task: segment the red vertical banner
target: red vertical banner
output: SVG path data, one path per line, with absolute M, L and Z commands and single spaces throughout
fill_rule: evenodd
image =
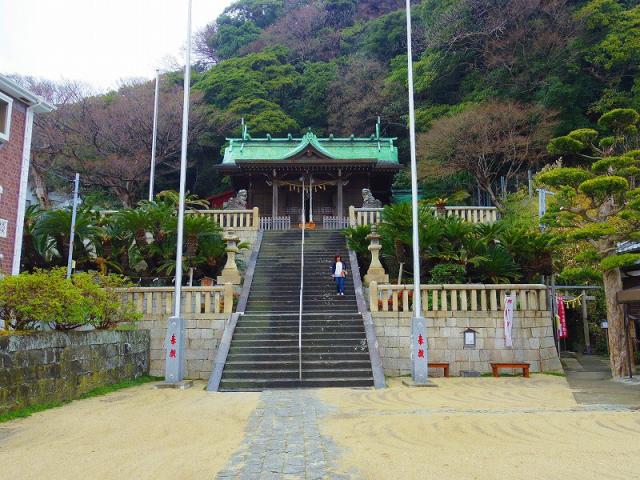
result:
M 557 309 L 557 313 L 556 317 L 557 321 L 557 334 L 559 339 L 567 339 L 568 335 L 566 320 L 565 304 L 564 299 L 561 295 L 556 297 Z

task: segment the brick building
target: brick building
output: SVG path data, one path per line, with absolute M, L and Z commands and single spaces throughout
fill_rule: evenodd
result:
M 0 275 L 19 273 L 22 242 L 22 230 L 25 212 L 28 175 L 29 170 L 32 130 L 34 114 L 49 112 L 56 108 L 31 92 L 23 88 L 5 76 L 0 75 Z

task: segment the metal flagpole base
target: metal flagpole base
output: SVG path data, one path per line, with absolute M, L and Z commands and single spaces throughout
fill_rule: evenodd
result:
M 428 380 L 424 383 L 419 384 L 410 379 L 403 379 L 402 383 L 406 386 L 411 388 L 416 387 L 436 387 L 439 386 L 429 380 Z
M 427 386 L 435 386 L 429 381 L 428 374 L 428 363 L 426 325 L 426 318 L 421 317 L 412 317 L 412 337 L 411 335 L 412 346 L 411 352 L 412 358 L 412 377 L 411 382 L 402 381 L 405 385 L 418 387 Z
M 155 385 L 155 389 L 174 389 L 185 390 L 193 386 L 193 380 L 183 380 L 178 382 L 163 382 Z

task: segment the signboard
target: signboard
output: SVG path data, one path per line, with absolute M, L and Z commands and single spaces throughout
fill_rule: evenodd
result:
M 0 238 L 7 238 L 8 234 L 9 224 L 8 220 L 2 219 L 0 219 Z

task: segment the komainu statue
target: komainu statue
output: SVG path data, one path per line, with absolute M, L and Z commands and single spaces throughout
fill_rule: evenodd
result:
M 223 209 L 228 210 L 245 210 L 247 207 L 247 201 L 248 195 L 246 190 L 243 189 L 238 191 L 237 195 L 229 200 L 223 204 Z
M 381 208 L 383 203 L 379 200 L 374 197 L 369 189 L 366 188 L 362 190 L 363 204 L 363 208 Z

